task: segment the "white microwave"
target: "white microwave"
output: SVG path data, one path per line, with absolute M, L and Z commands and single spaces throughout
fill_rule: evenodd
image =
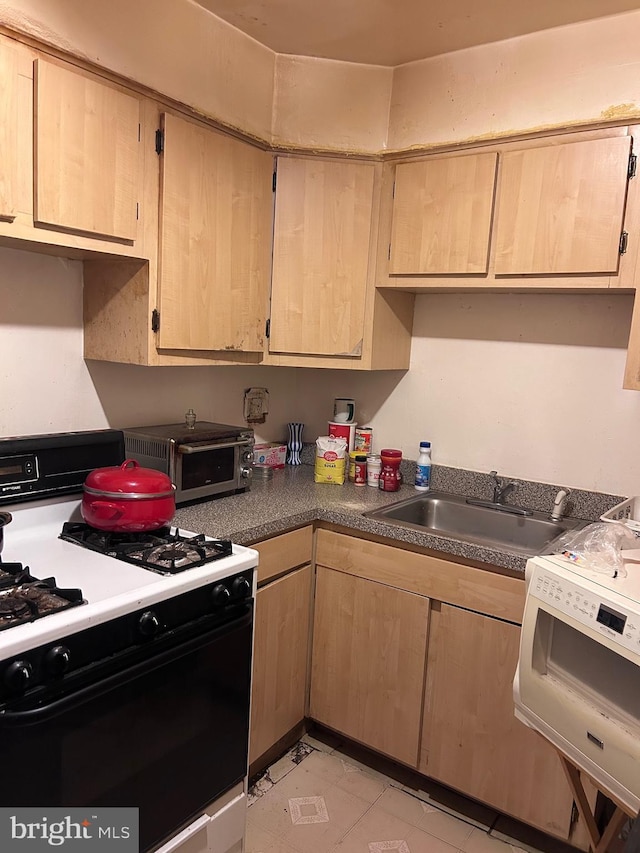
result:
M 640 810 L 640 611 L 640 565 L 629 564 L 627 577 L 613 578 L 576 566 L 561 555 L 530 558 L 526 567 L 527 592 L 522 628 L 519 660 L 514 682 L 515 713 L 520 720 L 543 735 L 577 767 L 584 771 L 605 791 L 609 791 L 635 814 Z

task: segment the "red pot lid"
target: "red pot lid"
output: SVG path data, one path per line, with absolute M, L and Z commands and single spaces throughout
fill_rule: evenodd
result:
M 120 466 L 99 468 L 94 470 L 87 476 L 84 485 L 94 491 L 101 492 L 131 494 L 138 493 L 150 495 L 170 492 L 173 487 L 170 479 L 165 473 L 149 468 L 141 467 L 136 460 L 127 459 Z

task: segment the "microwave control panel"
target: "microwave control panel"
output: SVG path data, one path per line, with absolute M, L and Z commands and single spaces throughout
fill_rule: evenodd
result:
M 640 656 L 640 616 L 626 609 L 602 600 L 591 591 L 574 584 L 567 580 L 542 570 L 537 570 L 531 578 L 528 588 L 528 594 L 534 596 L 557 610 L 567 614 L 579 622 Z

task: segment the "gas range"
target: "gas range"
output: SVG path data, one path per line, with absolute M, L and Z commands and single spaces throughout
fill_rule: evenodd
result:
M 172 527 L 136 534 L 106 534 L 85 525 L 81 512 L 81 487 L 90 470 L 123 462 L 124 442 L 121 432 L 111 430 L 0 440 L 0 503 L 13 517 L 5 527 L 0 558 L 0 755 L 13 772 L 0 775 L 0 803 L 11 808 L 100 808 L 128 805 L 139 810 L 139 848 L 142 853 L 167 853 L 194 832 L 205 832 L 217 850 L 220 831 L 228 838 L 233 814 L 234 845 L 242 840 L 245 818 L 254 599 L 258 553 L 250 548 Z M 3 590 L 6 608 L 19 610 L 17 624 L 2 624 Z M 15 586 L 12 604 L 5 588 Z
M 14 516 L 6 531 L 0 566 L 4 563 L 20 563 L 36 579 L 54 578 L 56 588 L 81 590 L 82 606 L 64 609 L 0 632 L 0 658 L 14 655 L 40 644 L 60 639 L 66 635 L 155 604 L 167 598 L 219 582 L 256 564 L 257 555 L 252 549 L 171 527 L 162 531 L 166 535 L 186 541 L 195 539 L 199 546 L 217 557 L 209 562 L 202 562 L 178 572 L 159 573 L 140 564 L 115 557 L 106 543 L 107 554 L 60 537 L 74 534 L 102 539 L 102 531 L 86 530 L 80 511 L 81 501 L 74 495 L 3 507 Z M 121 538 L 131 544 L 139 534 L 124 534 Z M 142 535 L 143 546 L 148 536 Z M 138 554 L 145 548 L 138 547 Z

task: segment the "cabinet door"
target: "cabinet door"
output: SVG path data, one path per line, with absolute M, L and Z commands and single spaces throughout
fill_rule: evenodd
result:
M 0 220 L 12 221 L 16 214 L 16 184 L 19 166 L 17 144 L 18 110 L 18 56 L 6 43 L 0 42 L 0 153 Z
M 616 273 L 618 269 L 620 240 L 625 207 L 631 136 L 620 136 L 506 152 L 501 158 L 498 197 L 495 267 L 496 275 Z
M 311 589 L 311 566 L 306 566 L 258 590 L 256 600 L 249 764 L 258 758 L 305 717 L 309 631 L 310 627 Z
M 536 733 L 515 719 L 512 692 L 512 684 L 518 657 L 520 628 L 516 625 L 443 604 L 439 613 L 433 613 L 429 657 L 431 678 L 426 700 L 422 772 L 497 809 L 562 838 L 568 838 L 572 808 L 572 798 L 556 752 Z
M 160 319 L 159 346 L 166 349 L 260 351 L 263 347 L 269 272 L 272 206 L 272 157 L 266 152 L 204 126 L 166 113 L 163 118 L 164 138 L 161 173 L 160 222 Z
M 109 237 L 116 240 L 133 242 L 137 235 L 137 206 L 140 117 L 139 101 L 135 97 L 79 73 L 38 58 L 35 64 L 34 166 L 35 173 L 34 222 L 41 226 Z
M 336 356 L 361 355 L 364 335 L 364 320 L 372 218 L 374 175 L 374 164 L 348 161 L 280 157 L 277 165 L 269 351 L 277 353 L 295 353 Z
M 414 767 L 417 763 L 426 657 L 426 645 L 430 599 L 322 567 L 317 570 L 310 708 L 312 718 L 362 743 Z
M 402 164 L 396 167 L 389 269 L 391 275 L 406 274 L 470 274 L 487 272 L 489 253 L 489 238 L 493 207 L 497 156 L 494 152 L 465 156 L 442 158 Z

